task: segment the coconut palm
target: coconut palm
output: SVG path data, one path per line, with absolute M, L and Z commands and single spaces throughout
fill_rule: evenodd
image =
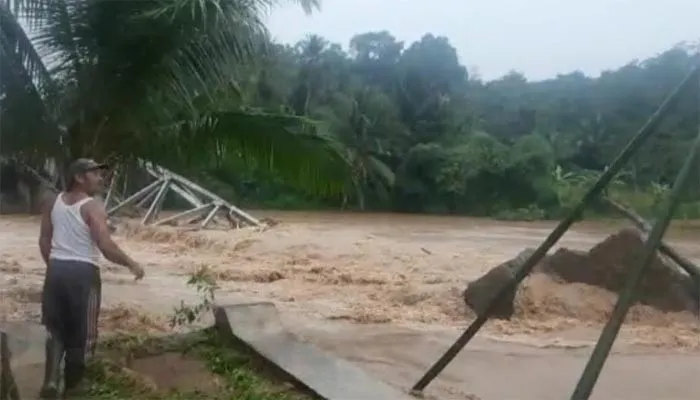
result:
M 235 160 L 255 164 L 257 168 L 270 168 L 298 185 L 317 192 L 343 188 L 345 181 L 346 161 L 337 143 L 317 132 L 313 123 L 306 119 L 253 108 L 243 102 L 239 83 L 242 66 L 251 64 L 269 43 L 262 17 L 280 1 L 270 0 L 0 0 L 0 78 L 2 122 L 1 154 L 29 159 L 50 157 L 64 160 L 86 155 L 122 161 L 144 158 L 169 166 L 207 166 Z M 318 7 L 318 0 L 292 0 L 309 12 Z
M 387 200 L 390 192 L 395 182 L 395 174 L 391 169 L 382 159 L 386 154 L 379 139 L 382 133 L 392 128 L 392 110 L 387 109 L 387 99 L 378 92 L 367 88 L 357 88 L 351 96 L 336 96 L 334 107 L 321 108 L 318 113 L 322 120 L 326 121 L 327 129 L 335 135 L 345 148 L 346 159 L 351 167 L 352 179 L 352 186 L 359 209 L 364 210 L 368 190 L 373 191 L 381 200 Z

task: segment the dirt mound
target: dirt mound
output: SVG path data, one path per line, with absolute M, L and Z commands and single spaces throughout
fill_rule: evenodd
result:
M 552 276 L 537 272 L 526 279 L 519 289 L 513 306 L 514 310 L 513 316 L 519 320 L 538 321 L 558 320 L 564 325 L 583 322 L 596 323 L 604 323 L 609 317 L 614 305 L 617 301 L 618 297 L 617 293 L 597 286 L 574 282 L 563 282 Z M 697 317 L 692 313 L 686 310 L 680 311 L 672 311 L 662 310 L 653 306 L 639 302 L 631 307 L 626 318 L 626 322 L 647 326 L 668 327 L 679 324 L 697 324 Z
M 644 238 L 639 231 L 632 229 L 623 229 L 585 252 L 562 249 L 547 257 L 537 265 L 533 274 L 518 288 L 517 293 L 512 292 L 502 301 L 494 314 L 495 318 L 508 319 L 514 316 L 529 318 L 542 318 L 548 316 L 563 316 L 580 320 L 599 321 L 607 319 L 632 268 L 640 262 L 644 245 Z M 642 281 L 636 304 L 630 312 L 629 320 L 642 323 L 665 324 L 676 315 L 691 315 L 698 313 L 698 300 L 697 291 L 691 278 L 678 270 L 676 266 L 666 262 L 656 254 Z M 480 278 L 470 283 L 464 293 L 465 304 L 478 313 L 483 312 L 485 305 L 499 288 L 513 280 L 514 271 L 524 263 L 532 252 L 530 248 L 513 259 L 494 268 Z
M 640 232 L 634 229 L 624 229 L 595 246 L 587 253 L 574 252 L 562 249 L 546 259 L 538 266 L 538 270 L 564 282 L 579 283 L 598 287 L 617 293 L 624 287 L 631 270 L 641 262 L 644 245 L 644 238 Z M 692 279 L 680 271 L 675 265 L 665 262 L 659 254 L 655 254 L 642 280 L 637 302 L 664 311 L 671 312 L 696 311 L 698 301 Z

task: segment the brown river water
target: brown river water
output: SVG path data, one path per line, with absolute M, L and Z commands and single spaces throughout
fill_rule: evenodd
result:
M 197 302 L 198 295 L 184 284 L 189 274 L 207 265 L 218 279 L 217 301 L 274 300 L 291 330 L 324 349 L 361 365 L 386 381 L 403 388 L 410 387 L 474 317 L 460 298 L 467 283 L 525 248 L 536 247 L 551 230 L 555 222 L 513 223 L 471 218 L 381 214 L 252 211 L 253 216 L 275 218 L 280 224 L 264 231 L 249 229 L 187 232 L 173 228 L 140 227 L 136 222 L 123 222 L 116 239 L 146 266 L 147 278 L 135 284 L 126 270 L 104 261 L 102 329 L 106 331 L 168 331 L 167 318 L 179 301 Z M 490 322 L 425 393 L 440 399 L 489 399 L 540 400 L 568 398 L 617 296 L 597 287 L 575 284 L 565 285 L 536 277 L 525 280 L 513 320 Z M 700 395 L 700 331 L 697 317 L 688 312 L 671 314 L 635 305 L 602 375 L 594 399 L 692 399 Z M 43 267 L 37 248 L 38 220 L 32 217 L 0 216 L 0 315 L 7 320 L 37 320 Z M 578 223 L 558 245 L 585 251 L 626 224 L 619 222 Z M 700 264 L 700 223 L 686 223 L 673 226 L 666 240 L 684 255 Z

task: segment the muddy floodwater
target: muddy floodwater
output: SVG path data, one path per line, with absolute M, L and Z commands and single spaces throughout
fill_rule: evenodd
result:
M 283 310 L 285 321 L 292 331 L 332 353 L 357 363 L 382 379 L 401 388 L 409 388 L 473 319 L 473 313 L 465 307 L 461 295 L 468 282 L 527 247 L 536 247 L 550 231 L 555 223 L 506 223 L 482 219 L 374 214 L 267 212 L 251 212 L 281 222 L 265 232 L 251 229 L 189 232 L 172 228 L 145 228 L 132 221 L 121 221 L 116 240 L 146 266 L 146 279 L 135 284 L 125 269 L 103 261 L 103 330 L 144 331 L 168 331 L 167 319 L 180 301 L 197 302 L 198 295 L 184 284 L 190 274 L 205 265 L 218 277 L 217 301 L 272 300 Z M 617 295 L 578 283 L 565 285 L 534 277 L 525 281 L 518 295 L 515 316 L 511 321 L 491 321 L 425 393 L 437 399 L 467 399 L 474 395 L 485 400 L 543 400 L 568 398 Z M 666 313 L 638 304 L 633 309 L 601 377 L 594 399 L 692 399 L 700 395 L 700 331 L 697 316 L 689 312 Z M 4 216 L 0 218 L 0 316 L 10 320 L 38 320 L 43 266 L 37 249 L 38 219 Z M 575 226 L 558 245 L 585 251 L 626 224 L 619 222 L 584 223 Z M 686 257 L 700 263 L 700 224 L 687 223 L 673 227 L 666 240 Z

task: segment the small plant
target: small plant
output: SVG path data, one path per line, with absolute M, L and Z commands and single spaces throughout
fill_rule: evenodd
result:
M 171 327 L 185 326 L 193 323 L 199 321 L 204 313 L 210 312 L 215 301 L 215 292 L 218 288 L 215 277 L 211 272 L 209 266 L 202 266 L 190 275 L 187 286 L 194 286 L 196 289 L 201 301 L 194 305 L 187 304 L 182 300 L 180 306 L 175 309 L 170 321 Z
M 87 375 L 89 383 L 89 400 L 120 400 L 129 399 L 158 400 L 200 400 L 204 399 L 219 400 L 243 399 L 248 400 L 310 400 L 310 397 L 266 372 L 262 365 L 250 356 L 245 350 L 236 348 L 225 338 L 220 337 L 215 328 L 211 328 L 165 337 L 131 337 L 127 335 L 111 338 L 101 343 L 100 347 L 103 357 L 92 361 L 88 366 Z M 175 389 L 167 389 L 159 386 L 154 374 L 157 370 L 151 368 L 141 373 L 131 369 L 132 363 L 110 358 L 107 354 L 120 355 L 125 352 L 133 353 L 136 359 L 160 355 L 166 353 L 179 353 L 185 355 L 188 362 L 198 361 L 211 374 L 205 375 L 198 371 L 198 382 L 189 382 Z M 169 382 L 174 382 L 187 374 L 188 368 L 176 368 L 168 378 Z M 211 385 L 205 384 L 204 380 L 210 381 Z

